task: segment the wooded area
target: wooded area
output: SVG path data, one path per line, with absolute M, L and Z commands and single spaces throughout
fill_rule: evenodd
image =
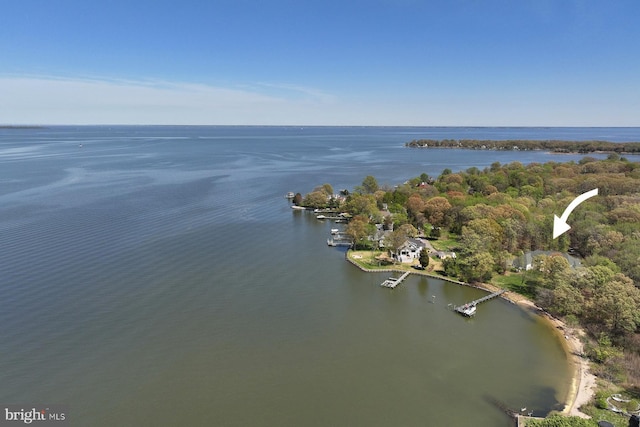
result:
M 408 147 L 419 148 L 454 148 L 477 149 L 504 150 L 545 150 L 560 153 L 580 153 L 585 154 L 598 152 L 623 154 L 640 153 L 640 142 L 626 142 L 622 143 L 605 141 L 574 141 L 552 140 L 498 140 L 452 139 L 437 140 L 427 139 L 418 139 L 404 144 Z

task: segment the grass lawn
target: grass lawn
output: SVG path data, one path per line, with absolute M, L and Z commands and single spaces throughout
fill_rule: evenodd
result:
M 495 275 L 490 282 L 502 288 L 515 292 L 524 296 L 530 299 L 535 299 L 535 292 L 533 287 L 528 285 L 525 280 L 523 284 L 523 276 L 527 273 L 519 273 L 507 272 L 506 275 Z
M 403 269 L 401 264 L 393 264 L 386 262 L 382 262 L 376 258 L 384 253 L 380 251 L 352 250 L 349 250 L 347 254 L 348 258 L 356 263 L 362 267 L 368 269 Z M 410 269 L 409 265 L 403 265 L 408 267 L 405 269 Z
M 447 235 L 440 238 L 436 240 L 432 240 L 430 241 L 432 245 L 436 250 L 441 251 L 451 251 L 460 245 L 455 235 Z
M 607 421 L 611 423 L 616 427 L 629 427 L 629 418 L 623 415 L 614 413 L 610 411 L 602 409 L 599 409 L 591 405 L 585 412 L 592 417 L 596 426 L 595 421 Z
M 430 263 L 426 270 L 417 270 L 413 267 L 421 264 L 416 260 L 413 264 L 403 263 L 394 263 L 382 262 L 376 258 L 384 253 L 381 251 L 349 250 L 346 255 L 349 259 L 365 269 L 374 270 L 394 269 L 400 271 L 410 271 L 418 273 L 421 271 L 432 274 L 441 274 L 442 264 L 440 260 L 432 258 L 430 258 Z

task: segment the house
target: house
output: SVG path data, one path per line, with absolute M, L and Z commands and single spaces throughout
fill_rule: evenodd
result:
M 438 258 L 442 260 L 449 258 L 453 258 L 454 259 L 456 258 L 456 254 L 455 252 L 441 251 L 437 251 L 435 252 Z
M 427 246 L 424 243 L 418 239 L 408 238 L 396 251 L 391 253 L 392 258 L 403 263 L 411 263 L 418 259 L 422 250 Z
M 384 248 L 386 238 L 390 235 L 391 231 L 384 229 L 383 224 L 375 224 L 376 228 L 376 232 L 368 237 L 369 241 L 375 242 L 376 246 L 380 248 Z
M 564 257 L 568 261 L 571 268 L 576 268 L 581 266 L 581 263 L 579 259 L 565 253 L 561 253 L 556 251 L 549 251 L 535 250 L 537 251 L 528 252 L 521 256 L 514 259 L 512 263 L 512 267 L 518 270 L 529 270 L 533 268 L 533 261 L 536 257 L 541 255 L 550 256 L 560 256 Z

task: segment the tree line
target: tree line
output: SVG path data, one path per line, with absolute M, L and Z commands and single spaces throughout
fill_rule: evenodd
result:
M 558 153 L 578 153 L 585 154 L 599 152 L 626 154 L 636 153 L 640 153 L 640 142 L 624 142 L 594 141 L 538 140 L 487 140 L 465 139 L 445 139 L 441 140 L 427 139 L 418 139 L 406 143 L 405 146 L 416 148 L 454 148 L 477 149 L 506 150 L 546 150 Z

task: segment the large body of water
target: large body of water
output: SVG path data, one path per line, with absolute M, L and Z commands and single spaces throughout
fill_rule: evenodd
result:
M 367 174 L 376 176 L 379 182 L 393 185 L 424 172 L 435 176 L 445 168 L 457 170 L 517 160 L 521 163 L 578 160 L 581 156 L 542 153 L 407 149 L 402 144 L 415 138 L 568 139 L 640 140 L 640 128 L 347 128 L 231 127 L 55 127 L 43 129 L 0 129 L 0 403 L 68 403 L 74 426 L 211 426 L 418 426 L 431 425 L 492 427 L 509 426 L 509 421 L 486 397 L 541 414 L 563 405 L 572 373 L 559 338 L 544 322 L 499 299 L 480 306 L 476 318 L 467 320 L 446 309 L 449 303 L 459 304 L 483 294 L 477 290 L 415 276 L 393 291 L 377 286 L 386 276 L 361 272 L 344 260 L 344 251 L 325 246 L 330 225 L 302 212 L 293 212 L 283 195 L 288 191 L 307 192 L 326 181 L 336 188 L 354 188 Z

